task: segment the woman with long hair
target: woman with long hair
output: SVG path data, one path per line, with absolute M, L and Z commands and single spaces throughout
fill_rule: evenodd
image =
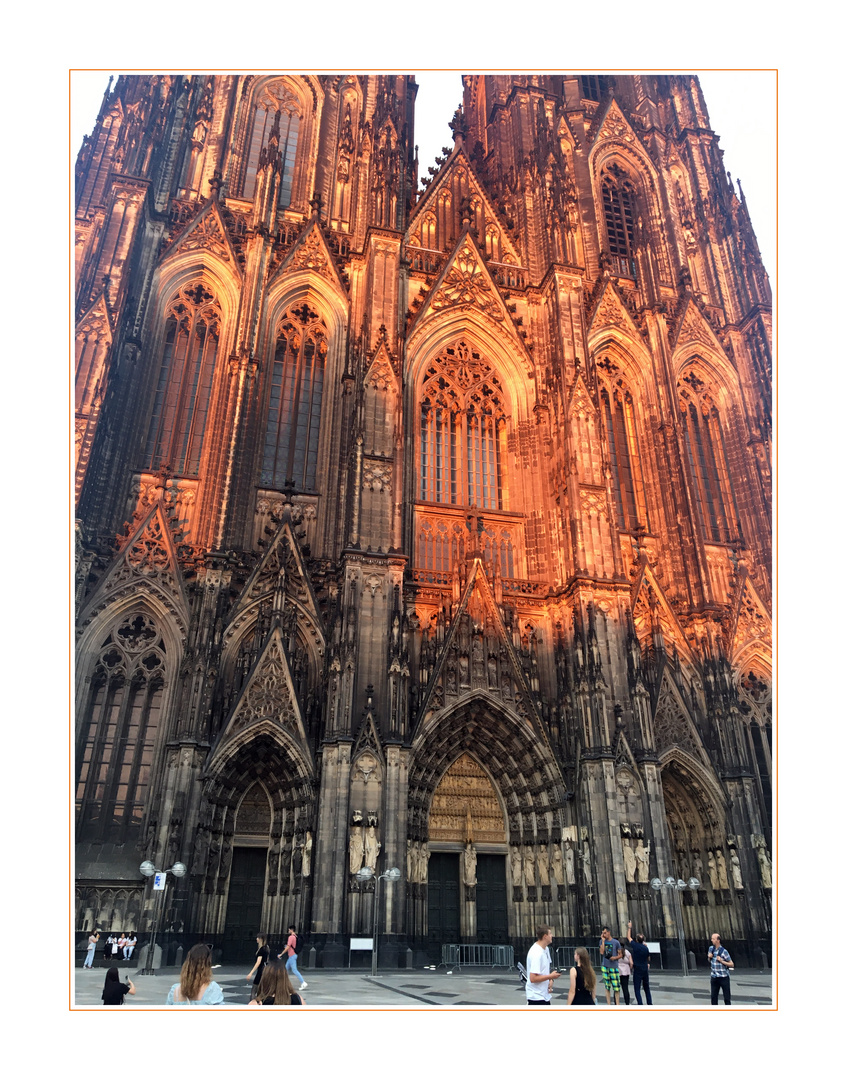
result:
M 198 1005 L 207 1006 L 224 1004 L 224 996 L 221 987 L 212 980 L 212 952 L 208 945 L 196 944 L 189 951 L 181 969 L 180 982 L 173 985 L 168 994 L 167 1005 Z
M 272 960 L 266 965 L 261 978 L 256 996 L 248 1005 L 255 1006 L 276 1006 L 303 1005 L 304 1001 L 300 994 L 293 991 L 285 964 L 277 960 Z
M 577 947 L 574 954 L 574 966 L 570 970 L 570 982 L 568 994 L 568 1005 L 596 1005 L 594 994 L 596 985 L 596 976 L 587 951 L 584 947 Z
M 109 968 L 106 974 L 102 995 L 101 995 L 104 1006 L 115 1006 L 122 1005 L 126 994 L 135 995 L 136 991 L 134 984 L 127 976 L 127 983 L 121 983 L 118 968 L 113 966 Z
M 270 950 L 267 944 L 267 936 L 263 933 L 259 933 L 256 938 L 257 946 L 256 959 L 253 967 L 247 976 L 247 981 L 253 980 L 253 984 L 251 990 L 251 999 L 257 997 L 258 987 L 266 964 L 267 964 L 270 954 Z

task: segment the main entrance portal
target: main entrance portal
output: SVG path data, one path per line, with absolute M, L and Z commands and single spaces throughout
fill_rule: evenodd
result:
M 228 963 L 253 963 L 256 951 L 256 935 L 266 929 L 260 925 L 264 893 L 267 852 L 266 848 L 250 848 L 236 847 L 233 852 L 223 944 L 223 960 Z

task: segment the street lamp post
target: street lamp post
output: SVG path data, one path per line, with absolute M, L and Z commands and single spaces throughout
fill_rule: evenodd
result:
M 379 883 L 384 880 L 395 881 L 401 877 L 400 868 L 394 867 L 377 876 L 376 875 L 374 896 L 373 933 L 372 964 L 372 977 L 376 977 L 378 965 L 378 932 L 379 910 Z M 363 866 L 356 874 L 357 880 L 362 883 L 369 881 L 375 876 L 375 871 L 367 866 Z
M 674 898 L 674 917 L 677 924 L 677 928 L 681 965 L 683 976 L 687 977 L 689 973 L 685 945 L 685 940 L 681 906 L 679 894 L 686 889 L 691 889 L 695 894 L 700 887 L 700 882 L 696 877 L 692 877 L 687 881 L 669 876 L 663 881 L 658 877 L 651 880 L 651 886 L 656 892 L 660 892 L 665 888 L 669 889 Z
M 140 973 L 146 975 L 155 973 L 153 965 L 155 944 L 161 915 L 164 909 L 164 899 L 167 883 L 167 876 L 170 872 L 175 878 L 182 878 L 187 872 L 187 866 L 180 862 L 174 863 L 172 867 L 165 870 L 157 870 L 151 861 L 145 860 L 138 868 L 144 877 L 157 877 L 163 875 L 162 885 L 154 881 L 154 889 L 161 892 L 161 896 L 154 910 L 153 929 L 148 947 L 147 957 L 145 966 Z

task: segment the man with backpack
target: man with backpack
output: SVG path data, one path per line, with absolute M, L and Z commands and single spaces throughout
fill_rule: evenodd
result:
M 300 990 L 307 988 L 308 984 L 303 978 L 298 969 L 296 963 L 298 948 L 298 942 L 295 927 L 291 926 L 288 929 L 288 936 L 286 948 L 283 953 L 278 954 L 279 960 L 286 956 L 285 965 L 287 972 L 296 975 L 301 984 Z

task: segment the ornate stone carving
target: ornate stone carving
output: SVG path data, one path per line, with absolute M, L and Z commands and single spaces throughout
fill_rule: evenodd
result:
M 431 310 L 438 311 L 455 306 L 466 306 L 480 310 L 493 319 L 501 322 L 504 317 L 487 273 L 471 242 L 465 242 L 455 257 L 440 285 L 429 301 Z
M 470 816 L 473 837 L 476 842 L 506 842 L 505 824 L 497 797 L 489 777 L 469 755 L 463 754 L 446 772 L 433 796 L 429 821 L 429 835 L 432 840 L 457 840 L 463 842 L 467 839 L 468 816 Z

